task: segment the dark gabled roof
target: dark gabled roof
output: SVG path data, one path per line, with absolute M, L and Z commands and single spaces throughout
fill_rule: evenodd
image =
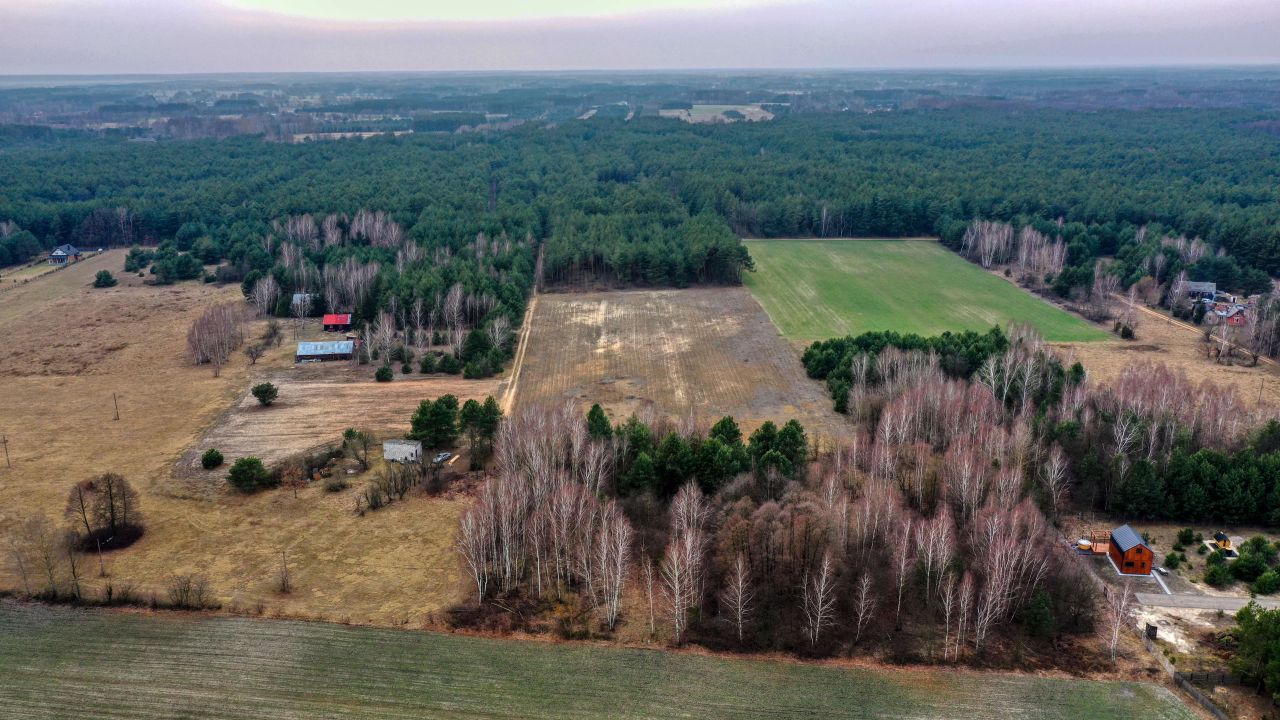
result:
M 1216 283 L 1212 282 L 1203 282 L 1187 281 L 1184 286 L 1187 292 L 1216 292 Z
M 77 255 L 81 254 L 79 250 L 70 244 L 64 244 L 54 249 L 50 255 L 60 253 L 67 256 Z
M 1147 546 L 1140 535 L 1128 525 L 1126 524 L 1112 531 L 1111 536 L 1111 541 L 1118 549 L 1122 553 L 1126 552 L 1135 547 L 1140 546 Z

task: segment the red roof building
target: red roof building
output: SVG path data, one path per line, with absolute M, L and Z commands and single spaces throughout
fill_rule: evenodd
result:
M 329 332 L 344 332 L 351 329 L 352 321 L 352 314 L 324 314 L 322 321 L 324 331 Z

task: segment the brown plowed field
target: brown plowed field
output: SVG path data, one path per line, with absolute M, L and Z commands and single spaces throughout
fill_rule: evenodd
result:
M 745 288 L 708 288 L 700 289 L 546 294 L 538 296 L 515 398 L 519 404 L 573 400 L 585 408 L 598 401 L 616 421 L 650 406 L 657 414 L 683 418 L 693 413 L 705 426 L 724 415 L 733 415 L 748 431 L 766 420 L 798 419 L 812 433 L 830 437 L 843 425 L 820 384 L 806 377 L 795 349 L 785 342 L 759 305 Z

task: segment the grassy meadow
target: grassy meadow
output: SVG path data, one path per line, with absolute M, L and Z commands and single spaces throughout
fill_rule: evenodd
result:
M 984 330 L 1018 321 L 1033 324 L 1050 342 L 1073 342 L 1106 339 L 1108 334 L 970 263 L 931 239 L 851 239 L 847 240 L 747 240 L 757 271 L 745 275 L 745 282 L 781 331 L 792 342 L 801 343 L 870 331 L 890 330 L 933 335 L 949 330 Z
M 1143 683 L 1078 680 L 936 670 L 849 669 L 788 662 L 737 659 L 591 645 L 526 642 L 288 621 L 178 615 L 151 616 L 0 602 L 0 716 L 32 719 L 269 718 L 666 718 L 956 718 L 1129 719 L 1192 720 L 1195 716 L 1165 688 Z

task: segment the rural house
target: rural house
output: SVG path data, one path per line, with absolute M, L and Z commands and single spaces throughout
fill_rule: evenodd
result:
M 383 458 L 388 462 L 413 463 L 420 463 L 422 456 L 422 446 L 420 441 L 412 440 L 395 439 L 383 441 Z
M 352 314 L 325 314 L 322 319 L 323 330 L 326 332 L 344 332 L 350 330 L 352 325 Z
M 1110 537 L 1108 555 L 1118 571 L 1124 575 L 1150 575 L 1153 563 L 1153 553 L 1139 534 L 1126 524 L 1112 531 Z
M 78 262 L 82 256 L 81 251 L 75 247 L 69 244 L 64 244 L 53 250 L 49 255 L 48 262 L 52 265 L 66 265 L 70 263 Z
M 1184 286 L 1186 292 L 1189 297 L 1196 300 L 1205 299 L 1213 299 L 1217 293 L 1216 283 L 1212 282 L 1197 282 L 1187 281 Z
M 354 341 L 346 340 L 342 341 L 322 342 L 299 342 L 294 362 L 310 362 L 348 360 L 352 358 L 355 345 Z

